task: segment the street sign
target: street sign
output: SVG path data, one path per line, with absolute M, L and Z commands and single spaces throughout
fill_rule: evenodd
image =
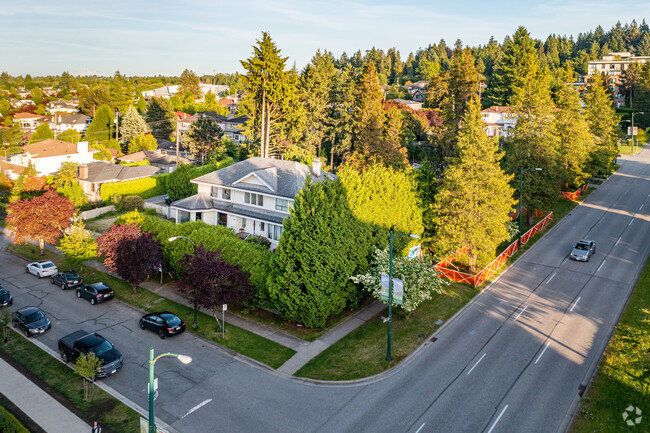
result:
M 227 311 L 227 304 L 223 304 L 222 307 L 222 311 Z
M 393 278 L 393 303 L 397 305 L 402 305 L 403 301 L 403 282 L 401 279 Z M 385 301 L 389 301 L 389 278 L 385 275 L 381 275 L 381 281 L 382 289 L 380 295 L 381 300 Z
M 410 260 L 411 260 L 418 257 L 422 254 L 421 247 L 421 245 L 417 245 L 409 249 L 408 258 Z
M 636 135 L 634 136 L 638 135 L 638 127 L 635 126 L 633 129 L 633 135 Z

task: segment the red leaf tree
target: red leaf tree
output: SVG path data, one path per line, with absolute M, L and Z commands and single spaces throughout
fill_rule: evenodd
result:
M 64 230 L 70 226 L 72 217 L 74 213 L 74 205 L 68 198 L 61 196 L 54 190 L 50 190 L 39 196 L 14 202 L 7 207 L 8 215 L 6 219 L 8 226 L 12 229 L 13 243 L 22 243 L 28 240 L 39 240 L 40 254 L 43 255 L 45 242 L 52 244 L 56 242 L 58 238 L 62 236 Z
M 222 304 L 240 304 L 251 298 L 255 292 L 249 283 L 249 274 L 236 265 L 230 264 L 222 259 L 220 251 L 207 251 L 204 246 L 194 246 L 194 254 L 185 254 L 180 261 L 181 271 L 181 280 L 179 284 L 179 290 L 189 295 L 193 299 L 195 314 L 200 306 L 211 310 L 219 327 L 222 327 L 217 314 L 222 308 Z
M 143 233 L 137 224 L 121 224 L 119 225 L 113 225 L 110 229 L 97 238 L 98 254 L 104 256 L 104 265 L 110 268 L 110 270 L 116 272 L 117 268 L 118 247 L 121 242 L 126 239 L 136 239 Z

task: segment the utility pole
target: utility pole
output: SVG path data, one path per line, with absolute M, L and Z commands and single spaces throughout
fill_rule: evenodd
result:
M 180 141 L 179 124 L 179 120 L 177 116 L 176 121 L 176 168 L 178 168 L 179 164 L 179 151 Z

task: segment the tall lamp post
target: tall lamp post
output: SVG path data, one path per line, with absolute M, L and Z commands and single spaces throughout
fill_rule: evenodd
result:
M 174 236 L 169 238 L 168 239 L 169 242 L 172 242 L 180 238 L 181 238 L 185 239 L 191 243 L 193 247 L 196 247 L 195 243 L 189 238 L 185 236 Z M 193 325 L 192 325 L 195 329 L 198 325 L 197 318 L 197 301 L 195 296 L 194 301 L 194 318 Z
M 393 254 L 393 243 L 395 238 L 402 236 L 408 236 L 414 239 L 419 239 L 419 235 L 404 233 L 394 236 L 394 232 L 391 227 L 390 234 L 389 273 L 389 280 L 388 313 L 388 325 L 387 348 L 387 355 L 386 360 L 391 363 L 392 359 L 391 352 L 392 330 L 392 314 L 393 292 L 393 280 L 392 276 Z
M 518 250 L 521 250 L 521 245 L 522 225 L 522 210 L 523 188 L 523 173 L 529 170 L 542 171 L 542 168 L 530 168 L 524 169 L 523 166 L 520 170 L 520 187 L 519 210 L 519 222 L 518 245 Z
M 172 356 L 177 358 L 182 364 L 188 364 L 192 362 L 192 358 L 188 356 L 174 353 L 164 353 L 154 358 L 154 349 L 150 347 L 149 374 L 149 418 L 148 422 L 149 426 L 148 433 L 156 433 L 154 411 L 154 366 L 157 360 L 166 356 Z
M 635 149 L 636 136 L 634 133 L 634 115 L 637 114 L 646 114 L 643 112 L 634 112 L 636 113 L 632 113 L 631 120 L 631 125 L 633 138 L 632 142 L 633 144 L 633 148 L 632 153 L 634 153 Z

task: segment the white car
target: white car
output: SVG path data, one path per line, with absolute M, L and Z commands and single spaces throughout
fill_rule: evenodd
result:
M 35 262 L 28 264 L 26 268 L 26 272 L 37 276 L 40 278 L 51 276 L 57 273 L 58 269 L 54 263 L 50 261 L 43 261 L 39 262 Z

